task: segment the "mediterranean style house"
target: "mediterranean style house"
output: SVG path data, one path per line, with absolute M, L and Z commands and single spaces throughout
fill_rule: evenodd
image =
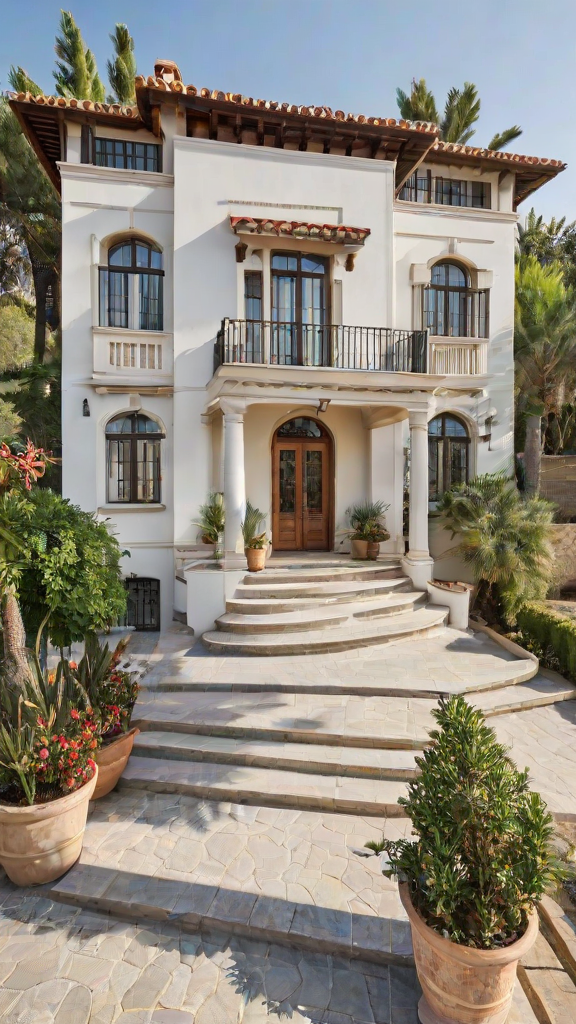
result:
M 224 566 L 236 581 L 242 556 L 241 522 L 246 500 L 265 511 L 274 552 L 349 551 L 347 507 L 364 499 L 383 499 L 390 539 L 381 550 L 404 558 L 404 571 L 419 588 L 432 577 L 435 538 L 429 531 L 429 511 L 442 490 L 477 473 L 513 470 L 513 366 L 514 248 L 518 204 L 564 168 L 561 162 L 441 143 L 437 126 L 272 102 L 184 85 L 175 63 L 158 60 L 152 77 L 136 79 L 137 107 L 24 94 L 12 96 L 11 106 L 62 199 L 63 492 L 70 500 L 108 520 L 130 555 L 123 565 L 137 592 L 139 579 L 159 589 L 163 623 L 184 607 L 181 567 L 201 564 L 197 511 L 210 492 L 223 492 L 226 513 Z M 408 544 L 405 540 L 405 493 L 409 504 Z

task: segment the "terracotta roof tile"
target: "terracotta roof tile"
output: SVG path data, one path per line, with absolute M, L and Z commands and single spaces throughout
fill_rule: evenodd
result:
M 247 97 L 240 94 L 207 89 L 185 84 L 179 80 L 167 81 L 161 77 L 147 76 L 136 76 L 136 89 L 147 87 L 164 91 L 169 91 L 232 104 L 236 106 L 300 116 L 328 121 L 335 121 L 351 124 L 387 127 L 393 127 L 435 135 L 438 135 L 438 127 L 432 123 L 392 118 L 367 117 L 366 115 L 347 113 L 341 110 L 333 111 L 329 106 L 305 106 Z
M 559 160 L 522 155 L 500 150 L 495 150 L 452 143 L 448 143 L 437 140 L 432 149 L 432 153 L 436 152 L 444 154 L 453 153 L 457 155 L 479 159 L 488 159 L 510 163 L 516 163 L 541 167 L 547 166 L 565 169 L 566 164 Z
M 319 224 L 304 222 L 277 220 L 266 218 L 239 216 L 230 216 L 231 229 L 237 234 L 242 233 L 273 234 L 280 236 L 305 237 L 322 241 L 342 243 L 364 244 L 365 239 L 371 234 L 370 229 L 341 225 Z
M 103 114 L 109 114 L 139 120 L 140 114 L 137 106 L 125 106 L 115 103 L 103 103 L 80 99 L 39 95 L 35 95 L 28 93 L 10 93 L 10 98 L 15 101 L 30 103 L 39 107 L 43 106 Z

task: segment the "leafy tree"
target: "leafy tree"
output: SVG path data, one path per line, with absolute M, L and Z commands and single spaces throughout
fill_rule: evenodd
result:
M 17 589 L 27 634 L 34 635 L 45 618 L 47 631 L 55 645 L 63 647 L 83 638 L 85 634 L 110 625 L 125 612 L 126 595 L 120 574 L 119 563 L 122 553 L 117 542 L 104 523 L 98 521 L 95 514 L 86 512 L 47 489 L 34 488 L 26 495 L 10 492 L 0 496 L 0 522 L 22 543 Z
M 554 216 L 548 223 L 532 208 L 528 214 L 524 223 L 518 223 L 518 242 L 517 259 L 521 261 L 525 257 L 534 256 L 543 267 L 555 263 L 561 268 L 565 285 L 574 288 L 576 284 L 576 221 L 567 223 L 565 216 L 557 220 Z
M 114 47 L 115 57 L 107 62 L 107 68 L 110 85 L 114 93 L 114 97 L 109 97 L 110 102 L 117 101 L 123 105 L 136 103 L 135 91 L 136 61 L 134 53 L 134 41 L 129 32 L 127 25 L 118 22 L 115 27 L 115 32 L 109 35 Z
M 519 609 L 529 601 L 543 598 L 547 591 L 551 568 L 551 554 L 549 538 L 553 506 L 539 498 L 522 498 L 511 481 L 499 474 L 485 474 L 468 483 L 459 485 L 442 495 L 437 506 L 446 527 L 459 542 L 456 550 L 470 566 L 477 584 L 476 607 L 489 623 L 504 625 L 513 622 Z
M 21 306 L 14 304 L 0 304 L 0 370 L 30 362 L 32 358 L 34 349 L 34 321 Z
M 434 95 L 427 87 L 425 79 L 413 80 L 410 95 L 399 88 L 396 90 L 398 107 L 403 118 L 410 120 L 430 121 L 439 125 L 440 131 L 440 139 L 445 142 L 463 144 L 467 144 L 474 135 L 476 130 L 473 126 L 478 120 L 480 112 L 481 102 L 475 85 L 466 81 L 461 89 L 453 87 L 449 90 L 445 103 L 443 115 L 440 115 Z M 487 148 L 494 150 L 500 150 L 522 134 L 522 129 L 517 125 L 509 128 L 493 137 Z
M 521 259 L 516 268 L 515 350 L 516 364 L 516 380 L 519 412 L 526 418 L 525 456 L 526 490 L 527 494 L 537 494 L 539 490 L 542 443 L 542 417 L 560 412 L 567 391 L 573 393 L 576 382 L 576 305 L 573 293 L 564 283 L 561 269 L 557 263 L 542 266 L 532 254 Z
M 61 96 L 103 102 L 105 98 L 104 86 L 98 74 L 95 58 L 91 50 L 86 47 L 79 28 L 70 12 L 61 11 L 60 34 L 56 36 L 55 51 L 58 58 L 56 62 L 57 70 L 53 73 L 56 83 L 56 92 Z

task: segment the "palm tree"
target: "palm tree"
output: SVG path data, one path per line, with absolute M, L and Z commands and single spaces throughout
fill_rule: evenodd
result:
M 135 103 L 135 91 L 136 61 L 134 53 L 134 41 L 129 32 L 127 25 L 119 23 L 115 27 L 115 32 L 109 35 L 114 47 L 115 59 L 107 61 L 107 68 L 109 81 L 115 97 L 109 97 L 109 102 L 115 101 L 125 105 Z
M 444 107 L 443 116 L 440 116 L 434 95 L 427 87 L 425 79 L 413 80 L 410 95 L 399 88 L 396 90 L 398 107 L 403 118 L 410 120 L 429 121 L 439 125 L 441 141 L 466 145 L 475 133 L 473 126 L 479 118 L 481 102 L 475 85 L 466 81 L 461 89 L 454 87 L 449 90 Z M 487 148 L 493 150 L 500 150 L 522 134 L 522 129 L 517 124 L 494 136 Z
M 521 411 L 526 414 L 525 469 L 527 494 L 536 495 L 539 490 L 542 443 L 542 417 L 560 410 L 566 391 L 573 391 L 576 384 L 576 301 L 572 290 L 564 285 L 561 267 L 557 264 L 542 266 L 534 256 L 526 256 L 518 262 L 516 270 L 515 338 L 516 382 Z
M 551 553 L 549 537 L 554 506 L 538 497 L 523 499 L 510 480 L 499 474 L 486 474 L 443 494 L 437 505 L 446 526 L 459 541 L 457 551 L 470 566 L 477 584 L 476 607 L 489 622 L 504 625 L 514 622 L 516 614 L 526 602 L 545 597 L 551 571 Z
M 56 91 L 60 96 L 104 102 L 105 98 L 104 86 L 98 74 L 95 58 L 91 50 L 86 48 L 79 28 L 70 12 L 61 11 L 60 28 L 61 34 L 55 38 L 55 51 L 58 58 L 56 62 L 57 70 L 53 73 L 56 83 Z

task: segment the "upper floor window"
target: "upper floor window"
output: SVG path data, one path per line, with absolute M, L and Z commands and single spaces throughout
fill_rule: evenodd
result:
M 449 261 L 441 261 L 432 268 L 430 285 L 424 289 L 424 326 L 434 336 L 488 338 L 488 290 L 480 290 L 472 288 L 468 270 L 456 263 Z
M 463 207 L 491 209 L 491 185 L 486 182 L 435 177 L 429 172 L 415 172 L 407 180 L 400 193 L 399 198 L 406 201 Z
M 163 267 L 162 254 L 156 246 L 136 239 L 132 239 L 117 244 L 109 250 L 107 267 L 100 267 L 100 326 L 127 328 L 138 330 L 163 330 Z
M 156 503 L 161 501 L 161 441 L 165 436 L 157 422 L 143 413 L 121 414 L 109 421 L 106 427 L 107 467 L 107 500 L 111 503 Z
M 435 501 L 446 491 L 458 484 L 467 482 L 469 478 L 469 453 L 470 439 L 465 425 L 461 420 L 450 414 L 441 414 L 430 421 L 428 427 L 429 459 L 429 501 Z
M 160 172 L 162 168 L 162 148 L 160 144 L 142 142 L 131 139 L 115 139 L 94 136 L 94 129 L 89 125 L 83 125 L 81 131 L 81 162 L 93 164 L 104 167 L 156 172 Z

